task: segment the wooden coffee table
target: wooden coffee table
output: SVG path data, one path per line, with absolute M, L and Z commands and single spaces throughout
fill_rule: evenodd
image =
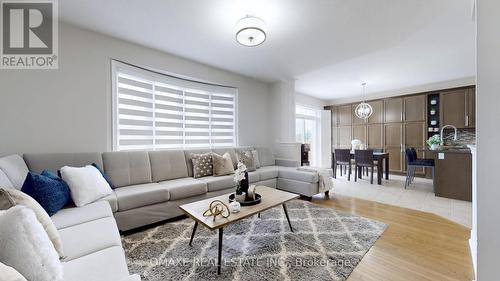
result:
M 230 200 L 228 198 L 231 193 L 179 206 L 180 209 L 187 215 L 192 218 L 195 222 L 189 244 L 191 246 L 198 224 L 200 223 L 211 230 L 219 230 L 217 274 L 220 274 L 221 268 L 223 229 L 225 226 L 256 214 L 259 214 L 264 211 L 282 204 L 282 206 L 291 231 L 293 231 L 285 204 L 286 202 L 299 197 L 299 195 L 264 186 L 257 186 L 256 190 L 262 197 L 261 203 L 251 206 L 242 206 L 239 213 L 232 213 L 227 219 L 220 216 L 218 216 L 214 222 L 213 217 L 204 217 L 203 214 L 209 207 L 210 203 L 215 200 L 219 200 L 228 205 Z

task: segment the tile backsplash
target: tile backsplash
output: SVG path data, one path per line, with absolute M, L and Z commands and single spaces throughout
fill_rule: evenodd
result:
M 454 131 L 452 130 L 445 129 L 443 138 L 445 144 L 466 145 L 471 144 L 475 144 L 476 142 L 476 134 L 475 130 L 467 129 L 458 129 L 457 137 L 457 141 L 453 141 L 454 133 Z

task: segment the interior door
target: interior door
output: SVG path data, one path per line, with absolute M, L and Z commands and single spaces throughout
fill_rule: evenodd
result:
M 467 127 L 466 120 L 466 109 L 467 95 L 468 89 L 461 89 L 441 93 L 440 102 L 443 125 L 452 125 L 458 128 L 463 128 Z
M 418 95 L 414 96 L 404 97 L 404 120 L 409 122 L 414 121 L 425 121 L 426 111 L 425 112 L 426 102 L 426 95 Z
M 352 124 L 351 121 L 351 105 L 344 105 L 338 107 L 338 120 L 339 126 L 348 126 Z
M 392 124 L 384 124 L 384 138 L 385 150 L 389 153 L 389 157 L 390 161 L 389 160 L 390 167 L 389 165 L 389 170 L 393 172 L 403 172 L 403 155 L 402 151 L 403 139 L 403 123 L 394 123 Z
M 401 98 L 390 98 L 384 100 L 384 113 L 385 123 L 402 122 L 403 106 L 403 99 Z

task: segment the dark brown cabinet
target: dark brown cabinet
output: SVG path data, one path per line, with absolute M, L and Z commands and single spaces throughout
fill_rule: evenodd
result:
M 382 148 L 384 147 L 383 140 L 383 124 L 371 124 L 367 125 L 367 143 L 368 147 L 372 149 L 375 148 Z
M 338 127 L 333 127 L 332 130 L 331 142 L 332 148 L 337 148 L 339 144 L 338 139 Z
M 338 147 L 341 148 L 351 148 L 351 139 L 352 141 L 351 130 L 352 132 L 351 126 L 342 126 L 338 128 L 338 141 L 339 139 Z
M 401 98 L 390 98 L 384 100 L 384 115 L 385 123 L 387 123 L 402 122 L 403 120 L 403 99 Z
M 425 121 L 426 115 L 426 95 L 416 95 L 414 96 L 404 97 L 403 101 L 404 103 L 404 113 L 403 115 L 404 121 L 410 122 L 415 121 Z
M 441 92 L 440 99 L 441 118 L 443 126 L 446 125 L 452 125 L 458 128 L 475 128 L 475 88 L 466 88 L 462 89 Z
M 378 100 L 374 101 L 367 102 L 372 106 L 372 110 L 373 110 L 372 114 L 368 119 L 368 123 L 370 124 L 383 123 L 384 121 L 384 115 L 383 100 Z
M 352 139 L 356 139 L 360 140 L 363 144 L 366 144 L 367 142 L 366 129 L 366 125 L 356 125 L 352 126 Z
M 351 112 L 351 105 L 344 105 L 342 106 L 338 106 L 337 111 L 338 125 L 341 126 L 348 126 L 352 124 L 351 121 L 352 117 Z
M 403 123 L 393 123 L 391 124 L 384 124 L 384 142 L 385 150 L 389 153 L 390 163 L 389 170 L 393 172 L 403 172 L 403 156 L 402 152 L 403 140 Z
M 331 111 L 331 126 L 333 127 L 337 127 L 338 125 L 338 107 L 336 106 L 330 106 L 327 108 L 326 109 Z
M 403 140 L 404 144 L 404 148 L 413 148 L 417 149 L 419 158 L 424 158 L 424 154 L 422 151 L 425 147 L 425 134 L 426 126 L 425 122 L 409 122 L 404 124 L 404 138 Z M 421 167 L 415 171 L 419 174 L 423 175 L 424 171 Z M 406 157 L 404 153 L 403 170 L 406 170 Z

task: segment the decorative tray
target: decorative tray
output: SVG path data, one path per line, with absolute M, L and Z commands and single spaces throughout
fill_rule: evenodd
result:
M 261 195 L 257 193 L 255 193 L 255 200 L 253 200 L 241 202 L 240 203 L 241 206 L 250 206 L 258 204 L 261 202 Z M 229 195 L 229 202 L 234 202 L 235 200 L 234 196 L 235 197 L 234 193 Z

